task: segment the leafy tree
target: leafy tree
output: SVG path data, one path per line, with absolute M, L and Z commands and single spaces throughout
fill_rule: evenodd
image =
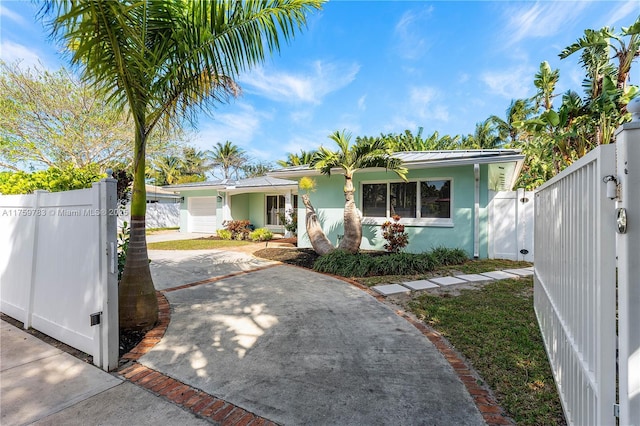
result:
M 56 167 L 63 169 L 70 167 L 84 167 L 95 163 L 104 170 L 113 166 L 114 159 L 130 164 L 132 160 L 132 142 L 134 135 L 131 121 L 126 114 L 100 97 L 86 84 L 80 81 L 64 68 L 56 71 L 49 71 L 38 68 L 22 68 L 19 63 L 10 64 L 0 61 L 0 140 L 0 168 L 15 170 L 27 170 L 31 168 Z M 169 132 L 155 132 L 148 145 L 148 154 L 152 156 L 159 155 L 181 141 L 183 133 L 178 129 L 173 129 Z
M 29 173 L 22 171 L 10 171 L 0 172 L 0 193 L 5 195 L 14 194 L 27 194 L 32 193 L 36 190 L 46 190 L 50 192 L 56 192 L 87 188 L 91 187 L 92 183 L 96 182 L 107 176 L 100 172 L 100 168 L 95 164 L 91 164 L 83 167 L 72 167 L 60 168 L 54 167 Z
M 337 144 L 338 149 L 333 151 L 321 146 L 311 162 L 310 166 L 315 168 L 325 175 L 330 175 L 333 169 L 341 169 L 345 178 L 344 193 L 345 197 L 344 218 L 344 237 L 341 241 L 338 248 L 354 253 L 359 250 L 362 237 L 362 226 L 360 216 L 355 205 L 353 180 L 353 176 L 358 170 L 375 167 L 381 167 L 394 172 L 402 179 L 406 180 L 407 169 L 403 167 L 400 160 L 391 156 L 392 152 L 387 142 L 382 139 L 378 139 L 371 141 L 362 141 L 353 145 L 350 144 L 351 134 L 345 131 L 336 131 L 328 137 Z M 320 255 L 322 250 L 311 238 L 312 234 L 308 232 L 313 247 Z M 309 209 L 310 204 L 307 194 L 302 196 L 305 206 Z
M 227 140 L 224 144 L 217 142 L 213 149 L 209 152 L 209 157 L 214 170 L 219 169 L 220 174 L 216 175 L 216 171 L 213 172 L 214 177 L 218 177 L 225 179 L 238 178 L 241 170 L 248 162 L 248 158 L 245 152 L 240 147 Z
M 381 136 L 389 145 L 394 152 L 405 151 L 418 151 L 441 150 L 449 150 L 459 148 L 460 136 L 457 135 L 453 137 L 446 135 L 441 137 L 437 131 L 434 132 L 429 136 L 425 138 L 422 137 L 423 128 L 419 127 L 417 135 L 415 135 L 408 129 L 402 134 L 397 135 L 391 134 Z
M 251 178 L 265 176 L 267 172 L 273 169 L 273 164 L 266 162 L 256 162 L 250 163 L 242 166 L 241 170 L 243 177 L 247 178 Z
M 52 35 L 59 38 L 68 51 L 72 64 L 81 68 L 84 79 L 106 96 L 107 102 L 121 109 L 128 108 L 134 125 L 133 184 L 131 208 L 130 248 L 119 289 L 120 324 L 122 328 L 144 330 L 153 327 L 157 319 L 158 306 L 149 267 L 145 233 L 146 193 L 145 189 L 146 151 L 150 135 L 160 122 L 180 122 L 185 119 L 194 119 L 198 110 L 237 95 L 239 90 L 234 80 L 240 73 L 264 61 L 266 50 L 279 51 L 281 39 L 288 40 L 306 23 L 306 13 L 321 6 L 321 0 L 237 2 L 161 0 L 122 1 L 87 0 L 48 0 L 42 9 L 43 15 L 52 17 Z

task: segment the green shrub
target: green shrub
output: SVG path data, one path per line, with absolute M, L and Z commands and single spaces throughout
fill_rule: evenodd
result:
M 431 255 L 433 256 L 437 263 L 444 266 L 460 264 L 469 259 L 465 251 L 459 248 L 453 249 L 441 246 L 439 246 L 431 251 Z
M 118 281 L 121 280 L 125 265 L 129 245 L 130 235 L 130 228 L 128 222 L 124 220 L 121 230 L 117 235 L 117 248 L 118 270 Z
M 360 253 L 353 254 L 343 250 L 335 250 L 318 258 L 314 264 L 314 270 L 321 272 L 347 277 L 367 276 L 374 263 L 373 259 L 368 255 Z
M 267 241 L 272 239 L 273 238 L 273 234 L 269 229 L 265 228 L 260 228 L 250 232 L 249 236 L 252 241 Z
M 217 236 L 221 239 L 226 240 L 231 240 L 232 238 L 232 232 L 226 229 L 219 229 L 215 232 L 217 232 Z
M 395 253 L 384 256 L 379 256 L 375 258 L 375 273 L 370 275 L 412 275 L 424 273 L 433 270 L 433 267 L 429 268 L 430 265 L 426 265 L 422 262 L 421 255 L 406 253 Z

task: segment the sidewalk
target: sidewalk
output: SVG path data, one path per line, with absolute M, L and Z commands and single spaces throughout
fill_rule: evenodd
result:
M 3 426 L 32 424 L 53 425 L 81 425 L 98 424 L 121 425 L 195 425 L 211 424 L 131 383 L 105 372 L 46 343 L 0 319 L 0 422 Z

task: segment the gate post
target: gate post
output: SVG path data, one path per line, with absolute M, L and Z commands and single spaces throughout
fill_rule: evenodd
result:
M 616 131 L 617 173 L 618 192 L 617 204 L 617 236 L 616 240 L 618 261 L 619 356 L 619 371 L 620 425 L 640 425 L 640 326 L 640 253 L 640 98 L 636 98 L 626 107 L 633 115 L 633 120 L 620 126 Z

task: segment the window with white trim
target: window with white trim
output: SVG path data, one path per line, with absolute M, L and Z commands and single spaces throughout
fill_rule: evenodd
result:
M 432 180 L 421 180 L 408 182 L 366 183 L 361 183 L 362 195 L 362 208 L 363 216 L 369 218 L 387 218 L 397 214 L 404 219 L 422 222 L 436 222 L 450 223 L 452 218 L 452 204 L 451 199 L 452 179 L 434 179 Z

